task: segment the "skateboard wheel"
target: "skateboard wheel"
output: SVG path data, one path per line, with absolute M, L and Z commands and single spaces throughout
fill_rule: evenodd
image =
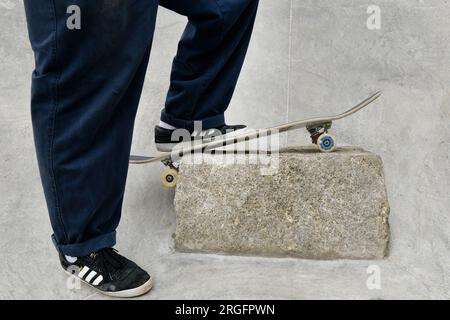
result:
M 176 187 L 178 173 L 177 170 L 170 168 L 172 169 L 168 169 L 161 173 L 160 179 L 163 186 L 163 187 L 167 188 L 172 189 Z
M 324 133 L 319 137 L 317 141 L 317 145 L 320 150 L 321 151 L 327 153 L 333 152 L 335 150 L 336 146 L 336 139 L 334 135 L 326 133 Z

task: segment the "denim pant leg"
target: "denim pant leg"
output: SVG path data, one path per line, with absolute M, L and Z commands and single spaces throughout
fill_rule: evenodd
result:
M 165 105 L 161 115 L 161 120 L 176 127 L 192 129 L 194 120 L 201 120 L 204 129 L 220 126 L 224 124 L 224 113 L 230 102 L 244 61 L 251 36 L 258 6 L 258 0 L 161 0 L 160 5 L 188 17 L 188 23 L 179 44 L 177 54 L 172 65 L 171 81 Z
M 83 256 L 93 251 L 115 245 L 115 231 L 120 219 L 134 122 L 149 57 L 158 5 L 158 0 L 123 1 L 109 0 L 24 0 L 30 40 L 35 54 L 36 66 L 32 76 L 32 92 L 31 111 L 38 163 L 54 234 L 53 238 L 61 253 L 72 256 Z

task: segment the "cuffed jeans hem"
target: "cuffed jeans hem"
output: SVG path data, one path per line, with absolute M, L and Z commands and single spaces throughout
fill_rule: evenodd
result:
M 166 113 L 164 108 L 161 113 L 161 121 L 166 123 L 177 128 L 190 130 L 194 130 L 194 121 L 202 121 L 202 130 L 220 127 L 225 124 L 225 119 L 224 114 L 222 114 L 200 120 L 185 120 L 176 118 Z
M 65 255 L 75 257 L 82 257 L 99 250 L 112 247 L 116 244 L 116 231 L 103 235 L 97 237 L 89 240 L 85 242 L 76 244 L 63 245 L 57 244 L 54 236 L 52 236 L 52 239 L 59 252 Z

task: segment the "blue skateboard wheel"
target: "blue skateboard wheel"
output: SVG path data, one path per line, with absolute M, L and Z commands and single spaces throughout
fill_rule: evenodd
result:
M 329 153 L 334 151 L 336 147 L 336 139 L 332 134 L 324 133 L 319 138 L 317 142 L 317 144 L 320 150 L 323 152 Z

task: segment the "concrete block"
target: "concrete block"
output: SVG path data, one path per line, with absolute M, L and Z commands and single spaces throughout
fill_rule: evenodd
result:
M 358 148 L 344 147 L 331 154 L 320 153 L 313 147 L 292 147 L 280 151 L 278 169 L 270 175 L 262 175 L 261 164 L 232 164 L 230 160 L 225 164 L 218 161 L 217 155 L 203 155 L 202 165 L 197 161 L 182 162 L 175 199 L 177 218 L 175 244 L 177 250 L 187 252 L 204 252 L 243 255 L 288 256 L 311 259 L 381 259 L 387 255 L 389 238 L 389 205 L 385 185 L 382 160 L 379 156 Z

